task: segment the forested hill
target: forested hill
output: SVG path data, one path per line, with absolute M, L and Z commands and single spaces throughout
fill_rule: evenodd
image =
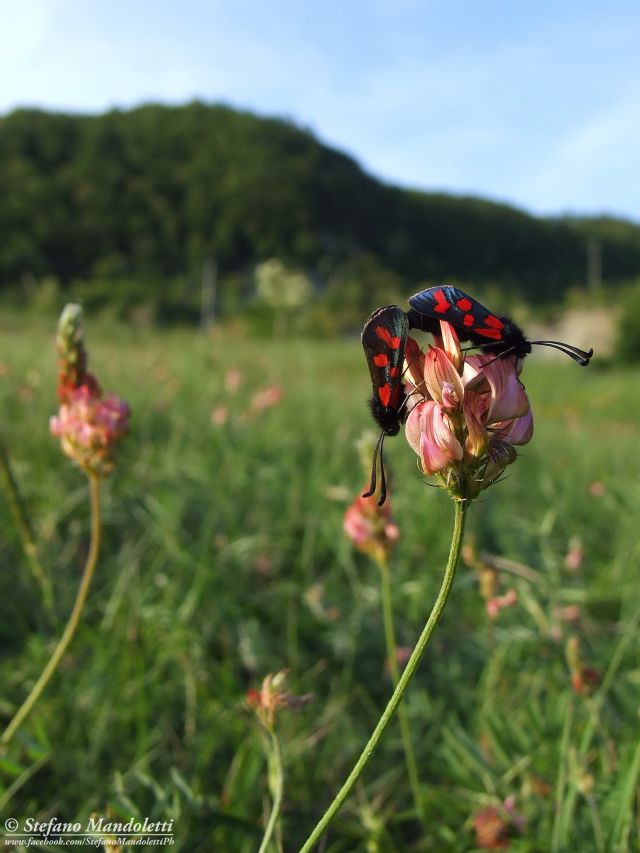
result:
M 15 282 L 25 275 L 55 275 L 63 282 L 95 276 L 140 275 L 158 280 L 200 268 L 203 258 L 215 256 L 221 270 L 237 271 L 272 255 L 325 275 L 358 256 L 409 283 L 446 278 L 463 282 L 508 284 L 539 298 L 584 281 L 588 239 L 598 242 L 607 282 L 636 277 L 640 269 L 640 227 L 620 220 L 538 219 L 508 206 L 472 198 L 409 191 L 386 185 L 363 172 L 354 160 L 319 143 L 312 135 L 284 121 L 262 118 L 222 106 L 193 103 L 182 107 L 148 106 L 96 116 L 66 115 L 23 109 L 0 119 L 0 284 Z

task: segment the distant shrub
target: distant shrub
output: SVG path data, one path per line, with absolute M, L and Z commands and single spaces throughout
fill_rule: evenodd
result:
M 624 308 L 619 320 L 615 353 L 619 361 L 630 363 L 640 363 L 640 281 L 635 287 L 625 292 L 624 303 Z

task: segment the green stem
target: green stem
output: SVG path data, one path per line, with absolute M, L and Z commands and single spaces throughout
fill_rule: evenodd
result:
M 281 749 L 278 737 L 274 730 L 270 730 L 269 734 L 271 750 L 270 749 L 269 764 L 270 785 L 273 795 L 273 802 L 271 812 L 258 853 L 266 853 L 270 841 L 276 826 L 280 812 L 283 797 L 284 777 Z
M 378 561 L 381 577 L 384 634 L 389 667 L 394 687 L 398 684 L 400 676 L 397 658 L 397 648 L 393 620 L 392 596 L 389 569 L 387 560 L 385 558 Z M 409 720 L 406 707 L 401 703 L 398 708 L 398 716 L 409 781 L 416 810 L 424 822 L 427 818 L 423 806 L 415 756 L 413 748 Z
M 87 597 L 97 562 L 101 535 L 100 504 L 99 492 L 100 482 L 96 476 L 89 474 L 91 510 L 91 539 L 89 551 L 75 602 L 65 629 L 52 655 L 28 696 L 3 733 L 0 742 L 3 746 L 9 743 L 18 728 L 30 712 L 56 670 L 77 628 Z
M 0 440 L 0 480 L 20 541 L 22 549 L 33 576 L 40 588 L 45 606 L 50 615 L 53 614 L 53 595 L 50 582 L 40 562 L 28 514 L 12 469 L 8 452 L 4 445 Z
M 455 502 L 455 518 L 449 557 L 440 591 L 424 628 L 390 699 L 363 751 L 347 779 L 299 852 L 306 853 L 312 850 L 351 792 L 367 763 L 375 750 L 400 703 L 418 667 L 435 628 L 440 619 L 450 593 L 459 559 L 461 548 L 468 501 L 461 500 Z

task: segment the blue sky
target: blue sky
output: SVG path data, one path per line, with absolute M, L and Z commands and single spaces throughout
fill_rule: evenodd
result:
M 484 2 L 480 0 L 395 0 L 299 2 L 292 0 L 183 0 L 177 3 L 160 0 L 0 0 L 0 113 L 25 105 L 94 112 L 114 106 L 126 107 L 150 100 L 177 104 L 195 98 L 226 103 L 295 121 L 327 142 L 353 155 L 368 171 L 390 182 L 419 188 L 471 193 L 510 202 L 537 213 L 612 213 L 640 220 L 638 169 L 640 145 L 640 4 L 637 0 Z

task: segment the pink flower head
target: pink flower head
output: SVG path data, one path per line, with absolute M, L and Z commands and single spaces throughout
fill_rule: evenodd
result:
M 584 556 L 584 549 L 581 540 L 577 537 L 572 537 L 569 543 L 569 547 L 566 556 L 565 554 L 564 565 L 570 571 L 575 572 L 579 570 L 582 564 Z
M 219 406 L 214 408 L 211 414 L 211 423 L 215 426 L 222 426 L 228 422 L 229 418 L 229 411 L 228 407 L 224 406 Z
M 486 609 L 489 619 L 496 620 L 501 610 L 512 606 L 517 602 L 518 598 L 517 592 L 514 588 L 510 588 L 507 592 L 502 595 L 497 596 L 493 596 L 486 601 Z
M 385 562 L 399 536 L 399 530 L 397 526 L 391 519 L 391 508 L 389 499 L 382 506 L 378 506 L 376 494 L 366 498 L 359 495 L 346 510 L 343 522 L 343 529 L 358 550 L 368 554 L 378 562 Z
M 225 387 L 228 393 L 235 393 L 241 386 L 243 377 L 241 372 L 235 368 L 229 368 L 225 373 Z
M 81 307 L 76 305 L 67 305 L 60 318 L 57 341 L 60 364 L 58 387 L 60 407 L 57 415 L 50 418 L 50 432 L 60 439 L 63 452 L 89 474 L 98 477 L 109 476 L 115 464 L 115 451 L 122 437 L 128 432 L 130 415 L 129 405 L 113 394 L 104 395 L 95 377 L 86 371 L 87 358 L 83 340 Z
M 102 398 L 96 398 L 89 387 L 81 386 L 68 394 L 68 402 L 62 403 L 57 416 L 52 416 L 50 420 L 50 430 L 53 435 L 60 438 L 63 452 L 87 472 L 98 477 L 108 476 L 114 468 L 116 447 L 129 428 L 130 409 L 126 402 L 112 394 Z
M 259 413 L 280 403 L 283 397 L 282 387 L 278 385 L 268 385 L 256 392 L 251 401 L 251 408 L 254 413 Z
M 438 475 L 441 482 L 455 497 L 471 498 L 499 478 L 505 467 L 518 458 L 514 446 L 526 444 L 533 434 L 533 420 L 528 399 L 518 376 L 517 358 L 508 355 L 480 354 L 463 359 L 455 329 L 441 320 L 441 336 L 435 337 L 437 345 L 430 347 L 425 355 L 412 338 L 408 339 L 405 354 L 411 399 L 416 400 L 406 422 L 405 433 L 409 444 L 419 457 L 423 473 Z
M 590 495 L 594 497 L 602 497 L 606 492 L 606 488 L 605 484 L 599 481 L 595 481 L 590 484 L 588 490 Z

